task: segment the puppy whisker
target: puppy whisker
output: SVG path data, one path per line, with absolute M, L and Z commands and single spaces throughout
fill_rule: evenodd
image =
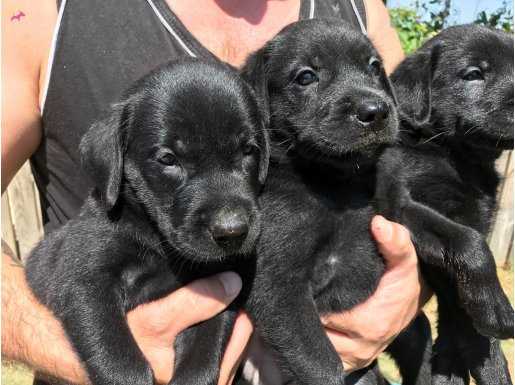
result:
M 442 132 L 436 134 L 431 137 L 423 142 L 422 144 L 426 144 L 432 141 L 438 137 L 442 136 L 442 135 L 446 134 L 446 131 L 442 131 Z

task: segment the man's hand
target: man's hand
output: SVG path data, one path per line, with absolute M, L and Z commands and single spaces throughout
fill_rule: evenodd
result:
M 398 224 L 388 221 L 380 216 L 375 216 L 371 223 L 371 230 L 386 264 L 386 269 L 374 294 L 363 303 L 348 311 L 327 316 L 322 319 L 329 337 L 344 364 L 345 371 L 350 372 L 368 366 L 415 317 L 431 295 L 420 275 L 416 253 L 406 228 Z M 256 378 L 269 385 L 278 385 L 284 382 L 272 352 L 266 350 L 259 340 L 254 339 L 249 350 L 250 361 L 245 365 L 244 372 L 245 377 L 259 383 Z
M 241 280 L 237 274 L 230 272 L 226 272 L 209 278 L 195 281 L 164 298 L 151 303 L 142 305 L 128 313 L 127 317 L 129 326 L 140 348 L 151 365 L 154 371 L 154 375 L 158 383 L 165 384 L 169 382 L 173 375 L 174 352 L 173 348 L 175 339 L 178 334 L 189 327 L 214 316 L 226 308 L 238 294 L 241 288 Z M 227 385 L 231 383 L 253 330 L 250 320 L 244 313 L 240 313 L 238 317 L 230 340 L 223 359 L 218 385 Z
M 368 300 L 348 311 L 324 317 L 322 321 L 325 326 L 329 337 L 341 358 L 346 372 L 365 367 L 378 357 L 378 356 L 399 333 L 408 326 L 431 296 L 419 272 L 417 256 L 408 231 L 404 226 L 388 221 L 380 216 L 375 216 L 371 223 L 371 232 L 377 243 L 379 251 L 385 260 L 386 270 L 375 292 Z
M 7 253 L 2 256 L 2 353 L 4 359 L 24 362 L 38 372 L 72 383 L 81 384 L 88 383 L 87 375 L 66 336 L 58 320 L 43 306 L 37 302 L 26 283 L 22 265 L 18 263 Z M 127 314 L 129 326 L 140 348 L 150 363 L 159 383 L 168 383 L 173 373 L 174 352 L 173 347 L 175 337 L 183 330 L 194 324 L 212 317 L 224 309 L 237 295 L 241 288 L 241 279 L 234 273 L 228 272 L 195 281 L 160 300 L 140 306 Z M 252 331 L 252 325 L 245 315 L 240 313 L 222 363 L 219 385 L 226 385 L 230 384 Z

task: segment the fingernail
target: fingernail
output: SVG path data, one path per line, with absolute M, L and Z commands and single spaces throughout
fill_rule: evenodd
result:
M 230 271 L 228 272 L 219 273 L 218 277 L 224 288 L 225 293 L 227 297 L 233 297 L 237 295 L 240 291 L 242 286 L 242 281 L 238 274 Z
M 387 242 L 391 240 L 393 235 L 393 228 L 392 224 L 383 217 L 381 216 L 376 216 L 374 220 L 374 227 L 376 231 L 376 233 L 379 239 L 378 240 L 382 242 Z

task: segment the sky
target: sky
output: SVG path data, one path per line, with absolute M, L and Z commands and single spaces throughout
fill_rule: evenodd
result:
M 452 0 L 451 2 L 453 10 L 451 17 L 452 20 L 459 24 L 471 22 L 475 19 L 477 14 L 481 11 L 494 11 L 501 7 L 504 1 L 500 0 Z M 387 0 L 388 7 L 408 6 L 414 3 L 414 0 Z M 513 12 L 513 4 L 511 0 L 506 1 Z M 421 4 L 424 0 L 420 0 Z

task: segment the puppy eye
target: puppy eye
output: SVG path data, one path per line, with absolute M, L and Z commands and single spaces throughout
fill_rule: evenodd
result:
M 368 67 L 369 71 L 375 75 L 379 75 L 381 71 L 381 63 L 379 59 L 373 56 L 369 58 Z
M 305 68 L 305 69 L 300 70 L 297 74 L 295 78 L 295 82 L 300 85 L 302 86 L 306 86 L 315 82 L 319 80 L 316 74 L 313 70 L 309 68 Z
M 467 81 L 484 80 L 483 72 L 482 72 L 480 68 L 473 66 L 467 68 L 462 76 L 463 80 Z
M 173 166 L 178 164 L 177 158 L 171 153 L 164 153 L 160 155 L 159 155 L 157 160 L 162 164 L 168 166 Z

